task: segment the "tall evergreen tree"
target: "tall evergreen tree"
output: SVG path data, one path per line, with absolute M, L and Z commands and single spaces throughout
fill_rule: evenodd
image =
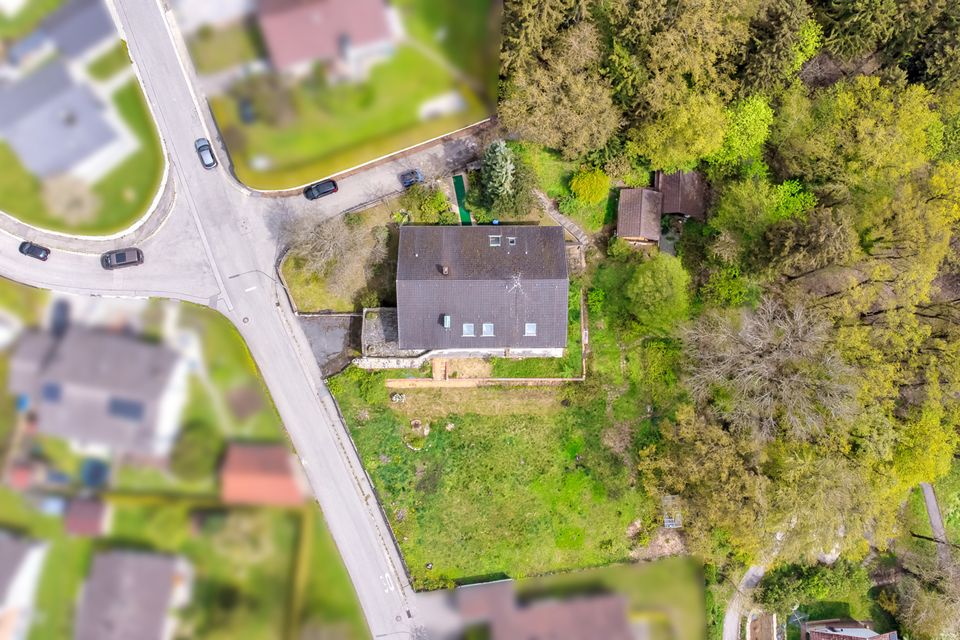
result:
M 503 140 L 497 140 L 488 146 L 482 159 L 481 174 L 483 193 L 487 205 L 491 206 L 498 200 L 507 196 L 512 195 L 515 170 L 513 152 L 508 148 Z

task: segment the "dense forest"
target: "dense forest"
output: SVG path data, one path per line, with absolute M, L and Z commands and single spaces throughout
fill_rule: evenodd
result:
M 711 205 L 707 223 L 686 222 L 677 251 L 683 274 L 658 258 L 646 258 L 626 294 L 632 304 L 669 320 L 657 337 L 677 343 L 683 398 L 659 424 L 659 436 L 637 455 L 645 491 L 682 497 L 687 547 L 713 566 L 764 561 L 812 565 L 825 556 L 857 562 L 873 550 L 886 551 L 899 535 L 900 512 L 911 488 L 946 475 L 957 451 L 960 414 L 960 237 L 960 0 L 516 0 L 506 2 L 499 112 L 501 123 L 513 137 L 543 145 L 621 184 L 643 184 L 650 170 L 700 170 L 710 183 Z M 912 638 L 958 637 L 960 633 L 960 569 L 904 553 L 892 609 Z M 672 295 L 661 283 L 681 283 L 690 295 Z M 624 324 L 620 331 L 645 331 L 649 323 Z

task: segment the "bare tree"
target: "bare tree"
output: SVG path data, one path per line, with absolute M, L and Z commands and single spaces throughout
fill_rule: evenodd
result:
M 329 277 L 342 268 L 345 257 L 353 253 L 357 242 L 357 235 L 350 232 L 341 215 L 318 223 L 316 220 L 302 219 L 291 226 L 289 237 L 291 255 L 303 261 L 306 269 L 321 277 Z
M 766 298 L 756 310 L 744 312 L 738 317 L 718 312 L 706 314 L 684 333 L 685 348 L 691 365 L 686 379 L 694 397 L 700 404 L 713 406 L 721 418 L 740 429 L 751 431 L 766 439 L 782 433 L 802 441 L 824 435 L 831 425 L 844 422 L 856 413 L 852 369 L 841 360 L 830 344 L 830 324 L 802 306 L 788 307 Z
M 960 562 L 953 556 L 947 561 L 937 561 L 935 555 L 923 556 L 913 553 L 900 554 L 905 574 L 898 583 L 897 617 L 906 630 L 917 640 L 960 640 Z

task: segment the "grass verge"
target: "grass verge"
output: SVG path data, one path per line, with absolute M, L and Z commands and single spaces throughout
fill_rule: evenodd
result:
M 102 81 L 111 78 L 123 70 L 129 68 L 131 63 L 129 56 L 126 42 L 121 40 L 112 48 L 103 54 L 89 65 L 88 70 L 91 76 L 96 79 Z
M 221 29 L 202 29 L 188 41 L 189 51 L 198 71 L 203 74 L 211 74 L 264 57 L 265 53 L 264 46 L 258 29 L 252 21 L 246 21 Z

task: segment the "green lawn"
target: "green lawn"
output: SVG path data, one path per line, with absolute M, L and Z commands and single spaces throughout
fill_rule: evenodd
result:
M 578 287 L 571 286 L 569 298 L 569 310 L 568 341 L 565 356 L 561 358 L 527 358 L 523 359 L 497 358 L 492 359 L 492 377 L 521 378 L 527 377 L 536 378 L 558 377 L 567 378 L 578 376 L 582 373 L 582 345 L 581 326 L 580 291 Z
M 49 295 L 47 291 L 25 285 L 0 277 L 0 308 L 15 315 L 26 325 L 32 325 L 37 323 L 46 304 Z
M 244 141 L 242 149 L 234 142 L 231 155 L 238 177 L 249 186 L 266 190 L 292 187 L 418 143 L 482 119 L 487 115 L 486 110 L 468 90 L 458 86 L 444 69 L 409 47 L 401 47 L 389 61 L 374 67 L 369 80 L 362 85 L 338 85 L 319 97 L 303 85 L 295 89 L 293 96 L 297 116 L 290 126 L 276 127 L 262 121 L 247 126 L 239 122 L 235 99 L 223 96 L 212 99 L 211 106 L 222 131 L 239 131 Z M 425 122 L 418 120 L 418 108 L 423 102 L 453 89 L 460 89 L 467 97 L 468 109 L 461 113 Z M 268 158 L 272 163 L 270 170 L 258 171 L 253 169 L 249 163 L 256 156 Z
M 331 636 L 343 640 L 362 640 L 370 637 L 356 594 L 331 535 L 321 517 L 308 518 L 309 524 L 305 534 L 310 536 L 307 546 L 308 556 L 305 560 L 307 579 L 303 590 L 299 623 L 305 637 L 308 629 L 328 629 Z
M 225 70 L 240 64 L 252 61 L 266 56 L 258 28 L 251 22 L 244 22 L 223 29 L 201 30 L 189 40 L 188 44 L 191 56 L 199 72 L 203 74 L 209 74 Z
M 283 439 L 282 424 L 256 365 L 242 337 L 236 329 L 224 316 L 207 308 L 185 303 L 182 318 L 183 324 L 198 331 L 202 342 L 209 375 L 216 389 L 225 399 L 230 392 L 242 389 L 259 397 L 260 409 L 244 420 L 239 420 L 233 415 L 232 425 L 220 425 L 228 437 L 233 438 L 279 441 Z M 195 393 L 185 419 L 195 412 L 197 419 L 217 421 L 210 399 Z
M 164 161 L 157 133 L 138 84 L 133 81 L 115 93 L 114 100 L 122 116 L 141 141 L 141 148 L 92 188 L 100 200 L 99 210 L 92 220 L 71 226 L 47 210 L 43 201 L 40 181 L 26 170 L 8 145 L 0 143 L 0 164 L 4 169 L 0 173 L 0 209 L 32 225 L 53 230 L 77 233 L 108 234 L 125 228 L 145 213 L 158 189 L 163 171 Z
M 38 25 L 40 21 L 60 7 L 64 0 L 29 0 L 21 10 L 12 16 L 0 15 L 0 40 L 15 40 L 28 34 Z
M 523 161 L 529 164 L 536 175 L 540 188 L 552 199 L 559 203 L 561 212 L 570 217 L 589 232 L 598 232 L 606 225 L 615 221 L 617 201 L 615 193 L 611 190 L 610 197 L 599 204 L 582 204 L 573 199 L 569 186 L 570 180 L 578 168 L 577 162 L 564 160 L 559 154 L 534 143 L 511 142 L 510 145 Z
M 405 27 L 410 36 L 439 53 L 462 71 L 485 87 L 490 105 L 496 102 L 499 65 L 498 56 L 499 52 L 500 22 L 493 0 L 464 0 L 454 3 L 444 0 L 397 0 L 393 4 L 402 14 Z
M 126 42 L 121 40 L 115 46 L 95 60 L 90 64 L 88 70 L 91 76 L 98 80 L 106 80 L 114 76 L 123 70 L 129 68 L 131 63 L 128 52 Z
M 517 578 L 625 560 L 633 543 L 625 533 L 631 522 L 639 519 L 648 527 L 657 515 L 645 493 L 632 487 L 630 473 L 620 459 L 604 449 L 599 440 L 605 423 L 605 398 L 583 393 L 577 384 L 564 389 L 472 389 L 438 395 L 430 391 L 408 391 L 403 405 L 392 404 L 383 385 L 384 375 L 350 369 L 331 381 L 331 388 L 343 411 L 363 461 L 373 480 L 418 589 L 506 576 Z M 411 419 L 419 419 L 433 425 L 422 449 L 414 452 L 405 443 Z
M 30 640 L 67 640 L 72 637 L 72 626 L 74 607 L 79 590 L 87 571 L 92 545 L 89 540 L 71 538 L 66 535 L 60 518 L 43 516 L 36 511 L 19 495 L 0 485 L 0 527 L 20 531 L 33 538 L 48 541 L 50 545 L 38 588 L 36 606 L 41 615 L 36 616 L 29 636 Z
M 518 592 L 523 598 L 554 597 L 564 598 L 584 593 L 608 592 L 620 594 L 628 598 L 630 615 L 651 622 L 653 639 L 674 640 L 702 640 L 705 625 L 704 582 L 701 568 L 695 560 L 687 557 L 675 557 L 647 564 L 614 566 L 521 581 L 517 585 Z

